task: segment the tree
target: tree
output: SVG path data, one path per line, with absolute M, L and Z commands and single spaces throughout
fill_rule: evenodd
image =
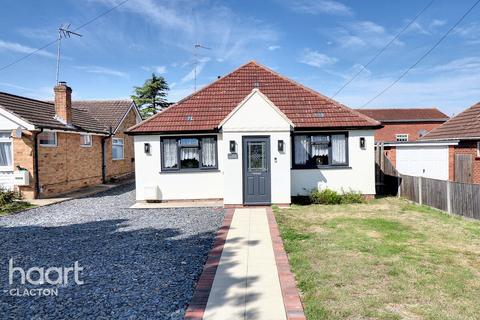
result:
M 141 87 L 134 87 L 134 93 L 131 97 L 136 104 L 139 108 L 143 119 L 145 119 L 155 114 L 159 111 L 165 107 L 169 105 L 166 100 L 166 96 L 169 89 L 168 85 L 165 79 L 161 76 L 156 76 L 153 72 L 151 78 L 147 79 Z

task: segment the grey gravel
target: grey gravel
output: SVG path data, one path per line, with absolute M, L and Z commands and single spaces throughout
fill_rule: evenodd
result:
M 0 218 L 0 318 L 31 319 L 83 319 L 87 318 L 106 319 L 114 318 L 129 319 L 182 319 L 185 309 L 193 294 L 195 283 L 199 277 L 208 252 L 223 218 L 224 210 L 219 208 L 145 209 L 128 209 L 134 202 L 135 193 L 133 184 L 129 184 L 92 196 L 32 210 Z M 69 285 L 58 288 L 58 297 L 18 297 L 9 295 L 8 270 L 8 260 L 14 258 L 14 265 L 27 269 L 33 267 L 71 267 L 76 260 L 84 269 L 81 275 L 82 285 L 75 284 L 71 276 Z M 39 288 L 31 285 L 20 285 L 18 273 L 13 288 Z M 48 283 L 41 288 L 53 288 Z

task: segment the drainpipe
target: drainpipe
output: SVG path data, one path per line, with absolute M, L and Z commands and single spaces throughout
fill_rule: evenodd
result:
M 38 136 L 42 131 L 43 133 L 43 128 L 41 128 L 39 132 L 34 132 L 33 140 L 34 144 L 34 166 L 35 186 L 35 197 L 33 198 L 37 199 L 40 198 L 40 187 L 39 170 L 39 166 L 38 153 L 39 155 L 38 148 Z
M 109 127 L 109 132 L 108 136 L 104 137 L 101 138 L 102 160 L 101 167 L 102 165 L 102 183 L 105 184 L 106 182 L 106 153 L 105 146 L 106 140 L 110 138 L 113 134 L 112 131 L 112 127 Z

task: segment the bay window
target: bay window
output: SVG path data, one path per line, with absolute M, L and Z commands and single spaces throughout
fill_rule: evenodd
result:
M 162 171 L 200 170 L 217 169 L 217 141 L 216 137 L 208 136 L 203 137 L 189 137 L 161 138 L 161 163 Z
M 344 166 L 348 165 L 347 152 L 347 133 L 339 133 L 325 134 L 304 134 L 294 135 L 293 140 L 293 168 L 315 168 L 327 166 Z

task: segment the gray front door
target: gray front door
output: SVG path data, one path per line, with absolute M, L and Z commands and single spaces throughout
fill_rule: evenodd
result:
M 244 200 L 244 204 L 257 205 L 270 204 L 271 200 L 271 187 L 270 164 L 270 141 L 269 137 L 243 137 L 243 170 Z

